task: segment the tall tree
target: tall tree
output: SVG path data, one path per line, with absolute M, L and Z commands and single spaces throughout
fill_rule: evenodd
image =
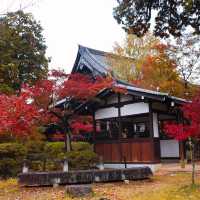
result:
M 188 35 L 183 35 L 185 36 L 172 41 L 167 50 L 169 57 L 175 61 L 177 65 L 177 70 L 182 80 L 184 85 L 184 89 L 185 97 L 189 97 L 195 88 L 193 87 L 195 86 L 190 83 L 199 83 L 200 67 L 199 59 L 200 55 L 200 39 L 199 35 L 195 35 L 187 34 Z
M 200 0 L 116 0 L 118 4 L 114 9 L 113 14 L 118 23 L 122 25 L 123 29 L 129 33 L 135 34 L 139 36 L 143 36 L 150 28 L 150 26 L 154 24 L 154 18 L 155 20 L 155 25 L 153 29 L 155 36 L 166 37 L 170 35 L 177 37 L 181 36 L 187 27 L 191 27 L 193 30 L 193 32 L 199 34 L 200 32 Z
M 34 82 L 47 76 L 48 64 L 49 60 L 45 55 L 46 51 L 46 47 L 44 38 L 42 35 L 42 28 L 40 24 L 35 20 L 31 14 L 25 13 L 22 11 L 18 11 L 13 13 L 9 13 L 4 16 L 0 18 L 0 75 L 0 81 L 4 86 L 3 90 L 9 88 L 15 90 L 19 90 L 24 82 L 25 83 L 33 84 Z
M 171 95 L 182 97 L 184 97 L 184 86 L 178 73 L 176 70 L 177 66 L 175 61 L 169 57 L 170 56 L 166 53 L 169 47 L 161 42 L 149 33 L 143 37 L 139 38 L 134 35 L 128 35 L 123 45 L 116 44 L 114 47 L 114 53 L 121 56 L 119 59 L 112 59 L 112 55 L 108 58 L 111 67 L 118 79 L 124 80 L 128 82 L 147 89 L 156 90 L 169 93 Z M 127 57 L 129 58 L 124 58 L 123 56 Z
M 70 143 L 71 139 L 72 129 L 77 128 L 75 129 L 87 130 L 92 128 L 87 124 L 83 124 L 84 120 L 80 120 L 81 116 L 78 115 L 76 111 L 78 106 L 83 103 L 93 99 L 99 91 L 105 88 L 112 88 L 113 83 L 112 79 L 98 78 L 95 81 L 88 76 L 79 74 L 73 74 L 69 75 L 62 72 L 53 71 L 49 79 L 39 80 L 32 86 L 25 85 L 19 95 L 13 95 L 9 96 L 4 94 L 0 94 L 0 133 L 11 132 L 20 137 L 30 135 L 34 127 L 50 123 L 54 123 L 58 125 L 64 134 L 65 138 L 65 145 L 67 150 L 70 151 L 71 147 Z M 63 100 L 63 104 L 58 104 L 59 100 Z M 76 123 L 74 123 L 76 118 Z
M 136 80 L 136 84 L 141 87 L 148 89 L 160 91 L 169 93 L 169 94 L 174 96 L 183 97 L 184 95 L 184 91 L 183 89 L 184 87 L 178 74 L 176 70 L 176 63 L 171 59 L 170 59 L 166 53 L 167 46 L 163 44 L 158 44 L 154 46 L 155 50 L 156 48 L 157 54 L 153 55 L 147 55 L 141 68 L 142 77 L 138 80 Z

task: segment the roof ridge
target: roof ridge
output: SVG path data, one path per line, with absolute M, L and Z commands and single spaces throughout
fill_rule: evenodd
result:
M 92 60 L 102 67 L 106 72 L 107 70 L 98 60 L 94 58 L 94 55 L 93 57 L 87 48 L 86 47 L 86 51 L 85 51 L 89 56 Z
M 89 51 L 96 52 L 96 54 L 103 55 L 105 56 L 106 54 L 109 55 L 117 57 L 121 57 L 122 58 L 136 60 L 134 58 L 127 56 L 125 56 L 119 55 L 115 53 L 109 52 L 104 51 L 95 49 L 85 46 L 79 44 L 80 49 L 81 48 L 88 49 Z

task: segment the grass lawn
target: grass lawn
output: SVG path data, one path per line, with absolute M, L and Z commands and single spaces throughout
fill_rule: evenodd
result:
M 141 181 L 130 181 L 129 185 L 122 182 L 101 184 L 94 184 L 93 187 L 94 193 L 90 196 L 83 198 L 78 198 L 85 200 L 98 200 L 101 198 L 106 198 L 110 200 L 200 200 L 200 186 L 193 187 L 189 186 L 191 177 L 190 178 L 190 174 L 184 173 L 175 173 L 177 174 L 165 175 L 158 175 L 154 176 L 151 180 Z M 0 200 L 69 200 L 73 199 L 65 195 L 63 186 L 57 187 L 59 188 L 45 187 L 39 188 L 35 187 L 29 188 L 20 187 L 17 183 L 17 179 L 11 179 L 4 181 L 0 181 Z M 198 184 L 200 184 L 200 175 L 196 179 Z

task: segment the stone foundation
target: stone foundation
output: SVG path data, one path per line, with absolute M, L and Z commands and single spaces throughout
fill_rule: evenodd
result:
M 134 164 L 126 164 L 127 169 L 128 168 L 132 168 L 145 167 L 149 167 L 153 173 L 157 171 L 161 166 L 161 163 L 153 164 L 136 164 L 132 163 Z M 112 169 L 123 169 L 125 168 L 125 164 L 123 163 L 117 163 L 119 164 L 113 163 L 105 163 L 104 166 L 105 168 Z
M 85 184 L 97 182 L 109 182 L 127 180 L 140 180 L 149 178 L 152 176 L 152 172 L 150 168 L 148 167 L 133 167 L 135 168 L 123 169 L 116 169 L 94 170 L 81 170 L 77 171 L 61 172 L 33 172 L 23 173 L 19 174 L 19 183 L 24 186 L 47 186 L 56 184 L 60 185 L 69 184 Z

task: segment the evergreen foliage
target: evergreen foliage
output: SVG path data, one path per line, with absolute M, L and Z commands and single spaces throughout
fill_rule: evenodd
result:
M 22 11 L 18 11 L 16 12 L 8 13 L 4 16 L 0 18 L 0 81 L 1 85 L 0 87 L 0 91 L 7 93 L 12 92 L 16 90 L 20 90 L 22 84 L 27 83 L 32 84 L 39 79 L 45 78 L 47 74 L 49 59 L 45 56 L 46 52 L 46 47 L 44 38 L 42 34 L 42 28 L 40 24 L 35 20 L 31 14 L 25 13 Z

